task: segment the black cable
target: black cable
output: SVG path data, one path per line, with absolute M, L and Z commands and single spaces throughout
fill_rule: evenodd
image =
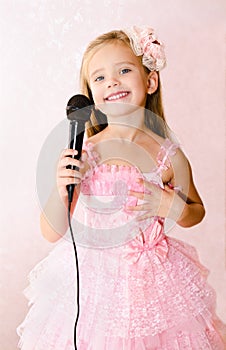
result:
M 79 297 L 79 271 L 78 260 L 77 251 L 74 238 L 71 222 L 70 209 L 71 211 L 71 203 L 69 200 L 68 205 L 68 222 L 72 239 L 74 250 L 76 263 L 77 279 L 77 314 L 75 323 L 74 328 L 74 344 L 75 350 L 77 350 L 76 331 L 79 315 L 80 310 Z

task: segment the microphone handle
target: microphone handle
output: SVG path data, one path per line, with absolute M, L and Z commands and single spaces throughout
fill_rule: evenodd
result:
M 76 121 L 70 121 L 69 138 L 69 143 L 68 148 L 78 151 L 77 155 L 70 156 L 71 158 L 80 160 L 79 159 L 81 158 L 82 149 L 84 134 L 84 124 L 83 122 L 79 122 L 75 120 Z M 70 184 L 65 187 L 67 187 L 68 195 L 68 199 L 69 203 L 71 203 L 73 198 L 74 189 L 76 185 L 74 184 Z M 69 165 L 65 168 L 75 170 L 79 170 L 79 168 L 75 166 L 71 165 Z

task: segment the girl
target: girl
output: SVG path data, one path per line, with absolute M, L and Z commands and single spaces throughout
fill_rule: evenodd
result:
M 66 185 L 73 183 L 77 185 L 72 204 L 73 226 L 77 243 L 80 279 L 80 313 L 77 330 L 77 350 L 132 350 L 225 349 L 222 337 L 223 325 L 215 314 L 215 292 L 206 284 L 207 271 L 200 263 L 194 248 L 178 240 L 166 236 L 167 225 L 173 221 L 186 228 L 199 223 L 203 218 L 205 209 L 193 182 L 190 164 L 177 144 L 171 141 L 170 133 L 165 123 L 161 97 L 161 88 L 159 72 L 165 65 L 164 47 L 157 39 L 152 29 L 134 27 L 124 31 L 114 31 L 100 36 L 89 45 L 84 55 L 81 70 L 81 89 L 96 107 L 86 131 L 88 138 L 85 144 L 82 160 L 69 158 L 77 152 L 67 149 L 62 152 L 57 169 L 57 191 L 51 196 L 41 217 L 41 227 L 44 237 L 52 242 L 60 240 L 53 252 L 33 270 L 30 276 L 30 285 L 26 292 L 32 306 L 27 317 L 17 330 L 21 338 L 19 346 L 24 350 L 73 350 L 73 331 L 76 314 L 76 287 L 73 247 L 65 233 L 67 229 L 66 216 L 67 194 Z M 68 170 L 67 165 L 75 165 L 79 170 Z

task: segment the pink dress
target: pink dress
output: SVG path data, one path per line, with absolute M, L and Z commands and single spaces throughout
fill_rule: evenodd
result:
M 81 195 L 75 211 L 73 225 L 78 254 L 80 281 L 80 314 L 77 329 L 77 350 L 224 350 L 225 346 L 221 335 L 224 330 L 224 326 L 215 314 L 215 292 L 206 282 L 208 271 L 200 263 L 195 249 L 189 245 L 166 235 L 165 220 L 160 217 L 153 217 L 140 222 L 136 220 L 136 214 L 127 210 L 125 205 L 134 204 L 134 198 L 127 196 L 128 189 L 142 191 L 140 183 L 136 182 L 136 178 L 144 177 L 162 187 L 161 172 L 169 166 L 169 157 L 175 154 L 177 146 L 166 140 L 161 147 L 155 169 L 149 173 L 141 174 L 136 167 L 97 165 L 95 154 L 90 143 L 87 147 L 91 168 L 82 180 Z M 20 338 L 19 347 L 24 350 L 73 350 L 74 325 L 76 314 L 76 276 L 73 246 L 67 234 L 58 243 L 51 253 L 33 269 L 30 275 L 30 286 L 24 291 L 29 301 L 30 309 L 24 321 L 17 329 Z

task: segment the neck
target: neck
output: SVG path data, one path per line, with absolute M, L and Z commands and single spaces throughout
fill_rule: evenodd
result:
M 108 122 L 108 126 L 106 131 L 110 132 L 113 137 L 117 138 L 126 139 L 132 141 L 134 141 L 138 135 L 146 129 L 146 127 L 144 121 L 144 109 L 140 108 L 128 114 L 114 115 L 108 114 L 107 118 Z

